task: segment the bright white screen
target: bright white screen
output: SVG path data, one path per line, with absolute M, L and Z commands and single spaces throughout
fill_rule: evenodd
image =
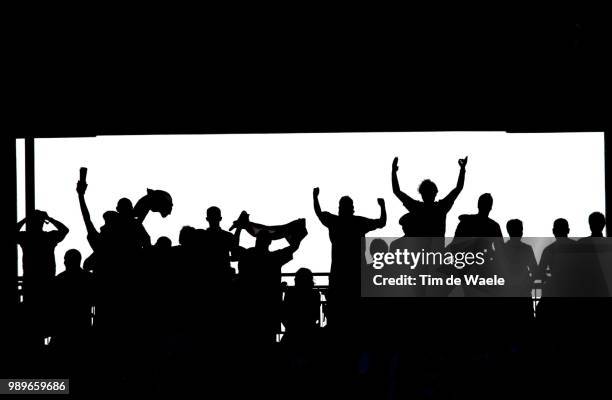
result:
M 399 178 L 402 191 L 418 199 L 417 186 L 426 177 L 437 183 L 440 196 L 444 196 L 455 186 L 459 170 L 457 159 L 469 154 L 465 187 L 447 218 L 447 236 L 453 235 L 460 214 L 476 212 L 477 197 L 488 191 L 495 198 L 491 217 L 499 222 L 503 230 L 508 219 L 519 218 L 524 221 L 524 236 L 550 236 L 553 219 L 560 217 L 569 219 L 572 236 L 589 235 L 587 217 L 593 210 L 604 211 L 605 205 L 603 133 L 546 133 L 512 134 L 500 132 L 464 132 L 404 133 L 386 133 L 226 134 L 36 139 L 36 206 L 67 225 L 71 232 L 58 247 L 56 253 L 58 272 L 63 270 L 63 255 L 67 249 L 77 248 L 86 256 L 91 253 L 79 209 L 75 188 L 81 166 L 88 167 L 88 189 L 86 197 L 94 224 L 98 227 L 103 223 L 102 212 L 114 209 L 118 198 L 129 197 L 134 203 L 150 188 L 167 190 L 174 198 L 173 214 L 164 219 L 155 213 L 146 217 L 145 226 L 154 241 L 161 235 L 168 236 L 177 245 L 179 229 L 185 225 L 205 227 L 204 211 L 211 205 L 220 206 L 223 217 L 222 225 L 226 230 L 243 209 L 249 211 L 252 221 L 267 224 L 282 224 L 301 217 L 306 217 L 309 234 L 284 272 L 292 272 L 306 266 L 317 272 L 328 272 L 330 264 L 330 245 L 327 231 L 316 218 L 312 204 L 312 187 L 321 188 L 320 200 L 323 209 L 335 213 L 341 195 L 350 195 L 355 203 L 356 214 L 371 217 L 379 217 L 378 197 L 383 197 L 387 202 L 388 220 L 386 228 L 371 233 L 377 236 L 399 236 L 403 233 L 397 221 L 406 211 L 391 191 L 391 161 L 399 155 Z M 243 243 L 249 245 L 255 242 L 243 232 Z

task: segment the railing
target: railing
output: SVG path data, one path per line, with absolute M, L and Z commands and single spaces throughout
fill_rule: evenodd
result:
M 314 289 L 319 291 L 321 301 L 321 305 L 319 315 L 319 326 L 323 328 L 326 324 L 325 310 L 327 302 L 327 294 L 329 287 L 328 283 L 326 284 L 317 284 L 317 278 L 324 278 L 329 281 L 329 273 L 323 272 L 325 273 L 312 273 L 315 281 Z M 531 291 L 532 295 L 534 314 L 536 313 L 536 307 L 542 295 L 542 283 L 540 280 L 536 280 Z M 283 297 L 289 285 L 295 277 L 296 273 L 281 273 L 281 286 Z M 19 303 L 23 303 L 23 278 L 21 275 L 17 280 L 17 288 Z M 279 331 L 277 334 L 277 341 L 280 341 L 285 332 L 284 326 L 280 322 L 279 327 Z M 92 306 L 91 311 L 91 324 L 93 327 L 95 316 L 95 306 Z

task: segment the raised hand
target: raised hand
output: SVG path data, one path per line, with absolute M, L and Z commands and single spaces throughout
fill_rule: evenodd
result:
M 383 198 L 378 198 L 377 201 L 378 203 L 382 208 L 385 204 L 385 202 Z
M 86 182 L 80 180 L 77 182 L 77 186 L 76 189 L 77 193 L 81 195 L 85 193 L 88 185 L 87 184 Z
M 465 168 L 467 164 L 468 158 L 468 156 L 464 157 L 466 158 L 460 159 L 459 158 L 458 163 L 461 168 Z
M 398 164 L 398 157 L 395 157 L 392 164 L 392 169 L 393 171 L 397 171 L 399 169 Z
M 313 190 L 313 196 L 315 196 L 315 197 L 319 195 L 320 190 L 319 187 L 315 187 Z

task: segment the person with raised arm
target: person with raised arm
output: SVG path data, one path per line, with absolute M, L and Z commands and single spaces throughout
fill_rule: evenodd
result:
M 468 157 L 457 160 L 460 168 L 456 187 L 451 190 L 449 194 L 439 201 L 435 201 L 438 191 L 436 184 L 428 179 L 423 180 L 420 185 L 418 190 L 422 198 L 422 202 L 411 197 L 400 189 L 397 172 L 399 168 L 398 163 L 398 157 L 395 157 L 392 164 L 392 184 L 393 192 L 411 214 L 413 214 L 414 219 L 413 228 L 415 237 L 442 238 L 445 236 L 446 223 L 446 217 L 452 206 L 464 187 L 466 168 Z
M 59 221 L 51 217 L 44 211 L 34 210 L 31 215 L 17 223 L 17 242 L 23 251 L 23 279 L 24 283 L 23 290 L 25 304 L 33 304 L 36 310 L 45 303 L 49 286 L 55 276 L 55 248 L 68 234 L 68 228 Z M 52 224 L 56 228 L 51 231 L 43 231 L 44 224 Z M 20 230 L 26 223 L 28 228 L 24 231 Z
M 238 219 L 230 229 L 236 229 L 234 234 L 233 255 L 238 262 L 240 298 L 239 302 L 240 314 L 249 336 L 241 338 L 248 343 L 253 345 L 274 343 L 276 334 L 280 329 L 280 310 L 282 298 L 281 283 L 281 268 L 291 261 L 295 252 L 299 247 L 301 241 L 306 235 L 304 220 L 300 219 L 286 225 L 273 227 L 253 223 L 249 221 L 249 215 L 243 211 Z M 255 247 L 247 248 L 240 246 L 240 235 L 243 229 L 248 231 L 256 237 Z M 269 247 L 274 239 L 282 238 L 287 239 L 288 246 L 278 250 L 270 251 Z
M 22 247 L 23 253 L 23 270 L 25 280 L 32 279 L 37 280 L 38 278 L 46 280 L 51 279 L 55 276 L 56 268 L 54 252 L 55 248 L 69 233 L 69 229 L 61 222 L 51 217 L 44 211 L 34 210 L 31 216 L 25 218 L 17 224 L 17 243 Z M 51 231 L 44 231 L 42 227 L 46 224 L 52 224 L 56 229 Z M 24 231 L 21 230 L 27 222 L 27 229 Z
M 360 285 L 361 269 L 365 264 L 365 256 L 362 242 L 367 232 L 384 227 L 386 223 L 386 209 L 384 199 L 379 198 L 378 203 L 380 207 L 380 218 L 374 219 L 354 215 L 353 200 L 348 196 L 343 196 L 339 202 L 338 216 L 322 210 L 319 201 L 319 187 L 313 189 L 313 200 L 315 213 L 323 225 L 328 228 L 330 240 L 332 245 L 332 258 L 330 270 L 327 314 L 328 324 L 345 327 L 351 324 L 356 313 L 356 307 L 360 294 Z

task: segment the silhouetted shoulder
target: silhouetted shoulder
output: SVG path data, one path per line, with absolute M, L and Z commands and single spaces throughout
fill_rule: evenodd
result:
M 292 260 L 294 251 L 290 246 L 285 248 L 270 252 L 270 256 L 273 261 L 274 265 L 282 266 Z
M 329 225 L 332 225 L 336 223 L 338 219 L 338 216 L 326 211 L 322 211 L 319 216 L 320 220 L 325 226 L 329 227 Z
M 495 221 L 490 218 L 489 217 L 488 221 L 491 228 L 491 233 L 492 233 L 491 237 L 501 237 L 503 236 L 501 228 L 499 224 Z
M 355 227 L 359 232 L 366 233 L 381 227 L 378 219 L 373 219 L 361 216 L 353 216 L 353 223 Z

